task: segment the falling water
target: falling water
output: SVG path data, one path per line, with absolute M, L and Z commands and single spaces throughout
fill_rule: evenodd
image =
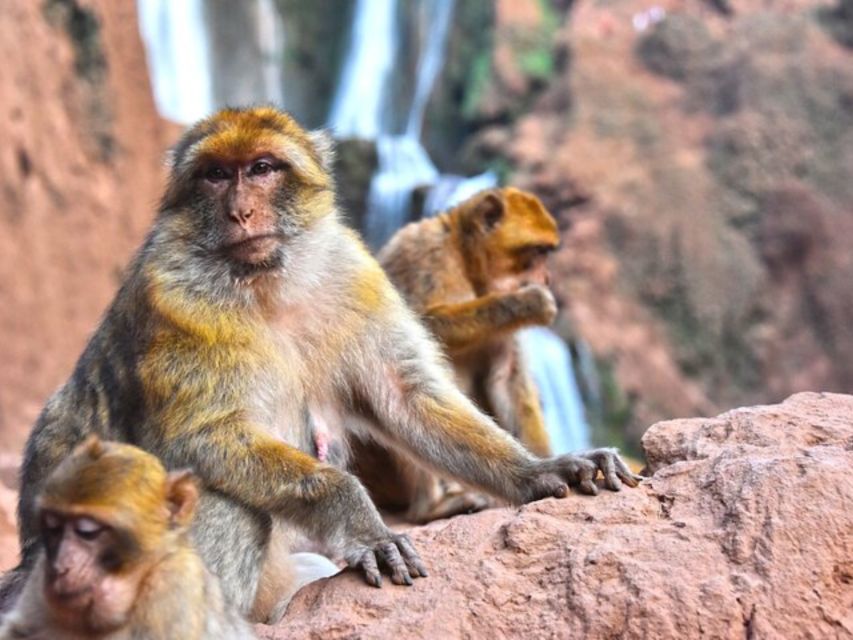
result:
M 394 233 L 411 218 L 410 208 L 412 192 L 417 187 L 430 184 L 438 178 L 439 174 L 425 150 L 417 139 L 404 135 L 382 135 L 377 140 L 378 170 L 371 180 L 364 226 L 364 234 L 369 244 L 375 248 L 381 247 Z
M 428 0 L 420 7 L 427 19 L 427 29 L 428 37 L 422 39 L 424 45 L 418 60 L 418 66 L 415 90 L 404 135 L 419 140 L 421 135 L 426 106 L 436 78 L 443 64 L 447 38 L 454 7 L 454 0 Z
M 256 28 L 258 36 L 258 42 L 261 58 L 261 78 L 264 94 L 264 100 L 276 104 L 283 103 L 284 93 L 282 83 L 282 74 L 281 67 L 284 54 L 284 32 L 280 16 L 272 0 L 258 0 Z
M 207 115 L 213 110 L 207 39 L 203 24 L 203 0 L 138 0 L 138 9 L 141 33 L 145 42 L 155 99 L 159 112 L 168 119 L 182 123 L 190 123 Z
M 383 125 L 387 121 L 388 99 L 387 90 L 395 56 L 398 48 L 396 22 L 397 9 L 396 0 L 358 0 L 352 29 L 350 49 L 346 57 L 338 89 L 332 105 L 329 124 L 339 137 L 354 137 L 374 139 L 381 134 L 387 133 L 387 127 Z
M 377 249 L 412 217 L 411 206 L 412 193 L 416 188 L 432 185 L 424 213 L 431 215 L 457 203 L 480 190 L 497 184 L 496 178 L 491 172 L 476 177 L 471 185 L 466 187 L 467 179 L 459 176 L 441 176 L 420 141 L 426 107 L 436 79 L 443 65 L 447 39 L 454 8 L 454 0 L 426 0 L 420 5 L 426 36 L 418 56 L 415 86 L 403 131 L 393 131 L 389 90 L 395 60 L 399 55 L 396 19 L 399 8 L 397 0 L 359 0 L 356 6 L 350 48 L 328 122 L 338 135 L 375 139 L 377 144 L 378 169 L 371 182 L 363 231 L 369 244 Z
M 582 399 L 573 372 L 571 353 L 562 339 L 552 330 L 542 327 L 532 327 L 520 332 L 521 344 L 528 366 L 532 372 L 537 386 L 552 450 L 556 454 L 569 452 L 590 447 L 589 428 L 585 417 Z

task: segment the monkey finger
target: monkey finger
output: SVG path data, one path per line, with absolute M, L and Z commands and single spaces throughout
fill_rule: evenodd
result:
M 392 582 L 399 585 L 412 585 L 413 581 L 410 575 L 406 564 L 403 559 L 397 546 L 393 541 L 379 545 L 378 549 L 381 557 L 390 570 Z
M 356 563 L 356 568 L 361 568 L 364 573 L 365 580 L 369 584 L 376 587 L 381 588 L 382 584 L 382 578 L 378 566 L 377 560 L 372 550 L 365 551 Z
M 428 577 L 427 571 L 423 563 L 407 535 L 403 534 L 395 539 L 396 544 L 400 550 L 412 577 Z
M 615 455 L 616 474 L 623 483 L 630 487 L 636 487 L 643 479 L 643 477 L 633 473 L 622 459 L 617 455 Z
M 612 491 L 620 491 L 621 489 L 622 483 L 617 474 L 616 467 L 614 460 L 617 456 L 605 455 L 601 461 L 600 468 L 603 475 L 606 488 Z
M 578 477 L 579 478 L 578 487 L 581 492 L 590 495 L 598 495 L 598 488 L 594 481 L 598 472 L 597 466 L 591 465 L 592 468 L 585 466 L 580 469 Z

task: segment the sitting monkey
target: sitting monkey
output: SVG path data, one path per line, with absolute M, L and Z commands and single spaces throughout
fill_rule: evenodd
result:
M 67 382 L 49 399 L 27 442 L 18 510 L 22 561 L 0 584 L 0 602 L 13 598 L 21 577 L 31 573 L 39 544 L 39 524 L 35 499 L 49 474 L 88 433 L 134 444 L 158 456 L 168 469 L 193 468 L 203 487 L 192 533 L 202 560 L 220 580 L 225 597 L 252 620 L 275 622 L 283 610 L 287 547 L 282 541 L 294 528 L 363 574 L 369 584 L 381 587 L 383 570 L 400 586 L 428 574 L 408 537 L 388 529 L 358 478 L 323 459 L 316 426 L 360 431 L 447 475 L 515 504 L 567 494 L 570 486 L 596 494 L 599 471 L 611 491 L 638 481 L 612 449 L 546 458 L 534 456 L 478 409 L 455 385 L 437 344 L 399 295 L 356 233 L 344 227 L 335 205 L 332 145 L 326 133 L 305 131 L 289 115 L 269 107 L 224 110 L 192 126 L 173 149 L 170 178 L 151 232 L 127 271 L 123 283 Z
M 409 224 L 398 232 L 379 253 L 378 258 L 392 281 L 438 339 L 453 363 L 456 384 L 485 412 L 536 455 L 547 456 L 551 451 L 537 392 L 525 365 L 516 332 L 523 327 L 550 325 L 556 314 L 556 305 L 548 286 L 547 255 L 560 244 L 556 222 L 534 195 L 512 188 L 485 190 L 437 217 Z M 485 495 L 462 490 L 460 486 L 406 463 L 389 453 L 384 465 L 376 462 L 386 456 L 373 446 L 357 444 L 357 465 L 372 493 L 384 507 L 408 507 L 407 518 L 418 523 L 484 508 L 491 502 Z M 388 477 L 389 464 L 399 477 L 392 480 Z
M 15 607 L 0 627 L 1 640 L 75 640 L 85 638 L 108 640 L 144 638 L 150 640 L 208 640 L 256 638 L 250 625 L 224 600 L 217 579 L 206 568 L 189 540 L 189 529 L 199 495 L 195 479 L 189 472 L 167 472 L 157 458 L 134 446 L 100 441 L 92 435 L 51 473 L 35 503 L 42 549 Z

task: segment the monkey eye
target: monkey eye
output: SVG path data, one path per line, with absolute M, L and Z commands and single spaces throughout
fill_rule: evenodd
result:
M 100 523 L 90 518 L 83 517 L 75 520 L 74 523 L 74 533 L 84 540 L 95 540 L 105 528 Z
M 208 168 L 204 175 L 205 179 L 211 182 L 216 182 L 228 179 L 229 177 L 228 172 L 221 167 L 215 166 Z
M 250 171 L 250 175 L 255 176 L 262 176 L 267 174 L 271 172 L 274 168 L 270 162 L 263 160 L 261 160 L 256 162 L 251 166 Z

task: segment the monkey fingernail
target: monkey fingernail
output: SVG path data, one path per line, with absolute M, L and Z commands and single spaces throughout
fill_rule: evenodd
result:
M 589 495 L 598 495 L 598 489 L 594 482 L 590 480 L 585 480 L 580 483 L 579 487 L 582 492 Z

